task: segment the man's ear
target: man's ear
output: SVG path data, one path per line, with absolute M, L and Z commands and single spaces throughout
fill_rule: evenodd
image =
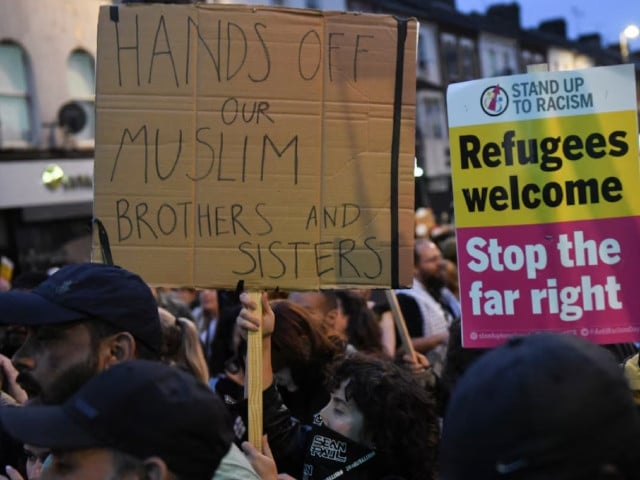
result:
M 144 480 L 169 480 L 175 478 L 170 472 L 165 462 L 159 457 L 154 456 L 146 459 L 143 461 L 145 474 Z
M 102 367 L 107 368 L 112 365 L 128 360 L 132 360 L 136 358 L 136 342 L 133 336 L 128 332 L 120 332 L 105 338 L 101 341 L 100 350 L 100 358 L 103 363 Z

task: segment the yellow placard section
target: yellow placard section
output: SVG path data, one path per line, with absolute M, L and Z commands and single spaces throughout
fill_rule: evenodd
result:
M 634 128 L 636 120 L 634 110 L 608 113 L 459 127 L 450 129 L 451 152 L 457 225 L 467 227 L 494 225 L 520 225 L 621 217 L 640 215 L 640 174 L 638 166 L 638 142 Z

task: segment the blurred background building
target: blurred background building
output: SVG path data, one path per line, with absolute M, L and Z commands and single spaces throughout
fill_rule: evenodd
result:
M 16 272 L 48 268 L 70 262 L 89 260 L 94 140 L 94 103 L 97 21 L 100 4 L 125 3 L 95 0 L 0 0 L 0 254 L 10 258 L 16 263 Z M 495 4 L 481 14 L 463 14 L 455 9 L 455 0 L 273 0 L 232 2 L 228 0 L 208 3 L 242 3 L 330 10 L 347 10 L 415 16 L 420 22 L 417 62 L 416 157 L 416 208 L 429 207 L 438 223 L 446 223 L 453 219 L 452 190 L 445 100 L 447 86 L 451 83 L 486 77 L 524 73 L 528 64 L 547 63 L 550 70 L 567 70 L 622 63 L 620 45 L 603 45 L 597 32 L 574 39 L 567 38 L 565 19 L 557 18 L 543 22 L 535 29 L 522 29 L 520 19 L 520 6 L 516 3 Z M 631 50 L 628 60 L 640 66 L 638 51 Z

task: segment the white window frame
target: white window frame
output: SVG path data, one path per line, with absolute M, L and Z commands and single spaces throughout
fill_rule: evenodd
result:
M 0 149 L 15 148 L 22 149 L 31 147 L 35 137 L 34 127 L 35 123 L 32 105 L 32 85 L 28 59 L 26 52 L 23 47 L 16 43 L 12 42 L 0 42 L 0 48 L 9 49 L 15 49 L 14 53 L 16 53 L 21 57 L 19 61 L 22 66 L 17 66 L 13 64 L 2 65 L 2 55 L 0 55 L 0 78 L 5 77 L 13 80 L 14 86 L 8 82 L 4 83 L 0 81 Z M 3 117 L 2 106 L 2 99 L 23 99 L 22 109 L 24 110 L 25 122 L 22 138 L 11 137 L 7 138 L 6 131 L 6 127 L 2 124 L 6 122 L 10 115 Z M 3 73 L 5 68 L 7 73 Z
M 93 148 L 95 144 L 95 60 L 91 54 L 85 50 L 81 49 L 75 49 L 70 54 L 67 59 L 66 69 L 67 73 L 67 83 L 70 100 L 76 102 L 84 109 L 87 116 L 87 123 L 83 129 L 75 135 L 75 142 L 77 147 Z M 74 91 L 74 85 L 80 86 L 82 91 Z M 81 65 L 83 61 L 86 65 Z M 84 72 L 80 71 L 84 68 Z

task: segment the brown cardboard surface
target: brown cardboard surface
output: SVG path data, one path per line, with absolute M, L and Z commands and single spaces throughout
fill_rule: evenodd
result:
M 392 16 L 231 5 L 126 5 L 101 7 L 99 23 L 94 215 L 105 224 L 115 263 L 136 272 L 152 284 L 232 288 L 242 279 L 248 288 L 312 289 L 355 286 L 382 287 L 410 284 L 412 272 L 414 185 L 413 173 L 414 149 L 416 20 L 409 20 L 403 58 L 397 178 L 391 170 L 399 20 Z M 392 237 L 394 221 L 398 232 L 396 249 Z M 94 241 L 94 258 L 99 259 L 99 246 Z M 397 198 L 397 209 L 391 209 L 394 194 Z

